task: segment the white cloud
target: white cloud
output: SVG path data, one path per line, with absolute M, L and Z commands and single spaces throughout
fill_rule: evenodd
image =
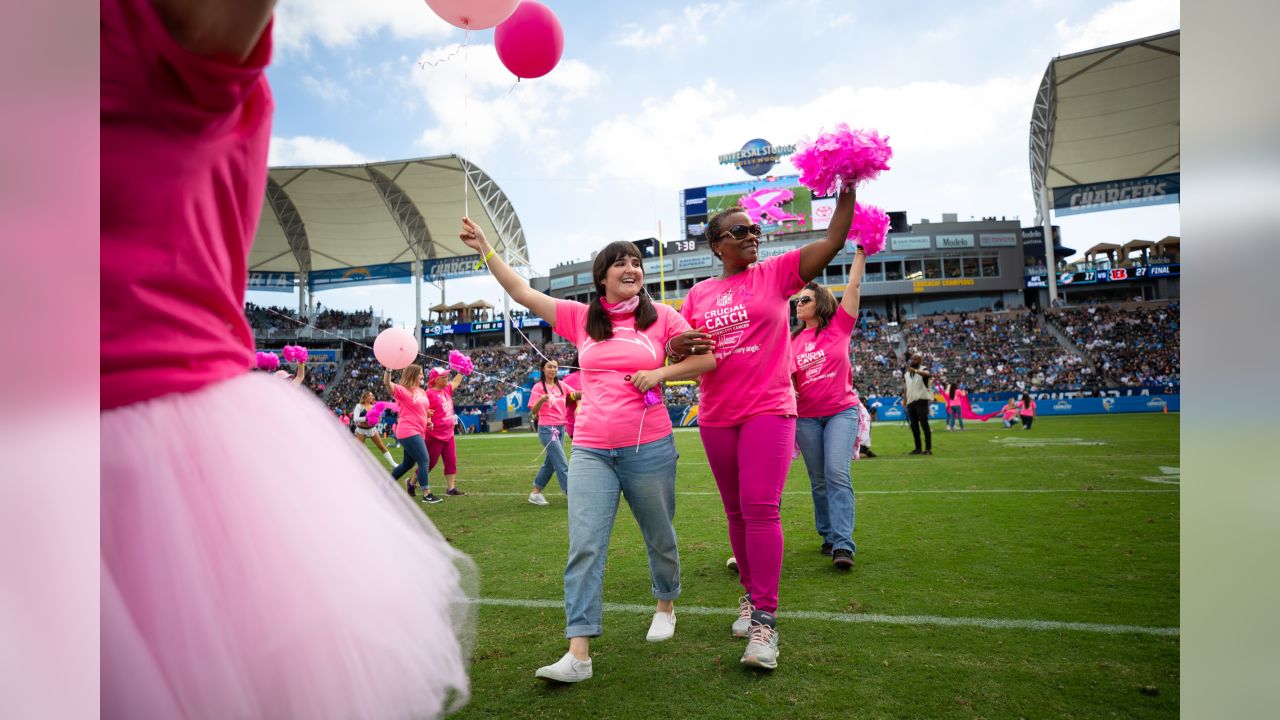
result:
M 738 3 L 731 2 L 723 4 L 706 3 L 684 7 L 681 13 L 682 21 L 678 23 L 665 23 L 653 30 L 646 30 L 634 23 L 624 24 L 622 33 L 614 43 L 620 46 L 641 49 L 652 48 L 675 42 L 703 45 L 709 43 L 709 36 L 701 30 L 705 24 L 714 25 L 738 7 Z
M 1178 29 L 1180 25 L 1180 9 L 1178 0 L 1123 0 L 1103 8 L 1084 23 L 1072 25 L 1065 20 L 1058 21 L 1055 26 L 1059 40 L 1059 51 L 1064 54 L 1092 49 Z
M 333 164 L 355 164 L 369 162 L 374 160 L 333 139 L 306 136 L 282 137 L 272 136 L 269 148 L 268 164 L 273 167 L 280 166 Z
M 445 38 L 455 29 L 441 19 L 421 0 L 360 0 L 356 2 L 348 0 L 280 0 L 275 12 L 274 39 L 281 50 L 306 50 L 313 38 L 328 47 L 350 46 L 385 29 L 398 38 Z
M 685 87 L 666 99 L 646 101 L 638 112 L 615 117 L 594 127 L 583 146 L 585 160 L 602 181 L 638 183 L 662 195 L 678 189 L 741 178 L 741 173 L 727 166 L 711 171 L 716 155 L 734 150 L 749 138 L 763 137 L 780 144 L 796 141 L 842 121 L 887 133 L 895 150 L 894 169 L 863 190 L 872 203 L 910 210 L 915 218 L 947 211 L 978 214 L 1025 214 L 1032 211 L 1027 160 L 1027 124 L 1038 78 L 1029 76 L 996 78 L 970 85 L 940 82 L 918 82 L 896 87 L 838 87 L 800 105 L 767 105 L 741 112 L 738 94 L 709 80 L 699 88 Z M 774 171 L 781 175 L 795 172 L 786 160 Z
M 351 94 L 346 87 L 330 78 L 317 79 L 307 74 L 303 79 L 303 83 L 306 89 L 320 98 L 327 103 L 334 104 L 343 104 L 351 101 Z
M 428 154 L 459 152 L 475 158 L 505 141 L 518 141 L 521 154 L 527 154 L 544 171 L 550 172 L 567 161 L 568 154 L 559 149 L 561 128 L 570 127 L 574 102 L 587 96 L 602 81 L 602 75 L 580 61 L 563 59 L 552 72 L 541 78 L 519 81 L 500 63 L 493 45 L 472 45 L 463 56 L 433 67 L 419 65 L 422 61 L 445 56 L 457 48 L 457 44 L 426 51 L 412 67 L 408 81 L 410 87 L 432 111 L 436 122 L 419 136 L 419 143 Z

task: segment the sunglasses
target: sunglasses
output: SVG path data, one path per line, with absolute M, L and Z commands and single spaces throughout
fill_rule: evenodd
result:
M 796 306 L 801 306 L 809 303 L 814 302 L 814 298 L 807 296 L 802 296 L 795 299 Z
M 745 225 L 741 224 L 735 224 L 720 234 L 720 238 L 727 234 L 739 240 L 743 240 L 752 235 L 758 238 L 762 236 L 762 227 L 758 224 Z

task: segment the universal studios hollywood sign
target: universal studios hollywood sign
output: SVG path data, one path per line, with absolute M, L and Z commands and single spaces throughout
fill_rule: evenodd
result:
M 795 144 L 775 146 L 760 137 L 746 142 L 739 151 L 720 155 L 718 159 L 720 165 L 732 165 L 754 176 L 761 176 L 766 174 L 779 162 L 780 158 L 795 153 Z

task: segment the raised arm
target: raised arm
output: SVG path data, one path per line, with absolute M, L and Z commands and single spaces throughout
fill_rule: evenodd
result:
M 527 308 L 554 328 L 556 317 L 556 307 L 554 298 L 535 290 L 498 255 L 489 244 L 481 228 L 468 218 L 463 218 L 461 231 L 459 237 L 467 246 L 477 251 L 486 262 L 493 276 L 510 296 L 518 303 Z
M 216 59 L 227 59 L 239 63 L 245 61 L 257 44 L 271 17 L 276 0 L 228 0 L 216 3 L 205 0 L 150 0 L 153 6 L 171 36 L 180 44 L 195 54 Z
M 825 238 L 813 241 L 800 249 L 799 275 L 806 283 L 816 278 L 842 248 L 846 240 L 853 219 L 856 191 L 852 188 L 841 192 Z
M 305 379 L 305 363 L 298 363 L 298 370 L 292 382 L 295 385 L 302 385 Z
M 388 395 L 394 399 L 394 390 L 391 378 L 391 372 L 389 371 L 384 372 L 383 381 L 384 386 L 387 391 Z
M 462 383 L 463 383 L 464 377 L 461 373 L 456 373 L 453 377 L 450 382 L 455 392 Z
M 845 312 L 856 320 L 858 315 L 861 293 L 861 286 L 866 264 L 866 256 L 859 245 L 856 251 L 850 268 L 849 280 L 841 300 L 841 306 Z

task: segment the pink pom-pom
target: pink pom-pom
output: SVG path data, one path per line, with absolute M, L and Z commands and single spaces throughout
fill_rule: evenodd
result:
M 892 158 L 892 149 L 888 143 L 888 137 L 881 137 L 876 130 L 850 129 L 847 124 L 839 123 L 833 132 L 820 134 L 816 139 L 799 143 L 800 148 L 791 158 L 792 163 L 800 172 L 800 184 L 821 195 L 834 195 L 848 185 L 874 180 L 881 172 L 889 169 L 888 161 Z
M 272 372 L 278 369 L 280 362 L 279 356 L 272 352 L 260 352 L 256 354 L 257 367 L 262 370 Z
M 292 345 L 286 345 L 282 350 L 285 362 L 300 363 L 306 363 L 308 356 L 308 352 L 305 347 Z
M 365 422 L 372 427 L 378 424 L 384 411 L 385 411 L 387 403 L 381 401 L 377 401 L 366 411 Z
M 473 361 L 468 357 L 456 349 L 449 352 L 449 365 L 455 371 L 460 373 L 465 376 L 469 376 L 474 369 Z
M 890 219 L 886 212 L 877 206 L 855 203 L 854 217 L 847 238 L 847 248 L 852 252 L 854 243 L 861 245 L 866 255 L 871 256 L 883 250 L 890 224 Z
M 664 404 L 663 402 L 660 390 L 656 387 L 654 387 L 645 392 L 644 397 L 645 406 L 647 407 Z

